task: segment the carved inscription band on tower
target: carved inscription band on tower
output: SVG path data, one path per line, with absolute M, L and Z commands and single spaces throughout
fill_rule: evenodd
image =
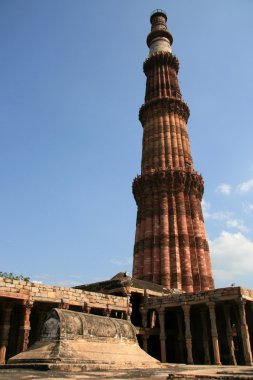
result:
M 141 175 L 136 177 L 133 183 L 133 193 L 138 207 L 134 253 L 133 277 L 170 287 L 184 290 L 188 292 L 213 289 L 214 285 L 208 245 L 205 230 L 201 204 L 204 187 L 203 177 L 194 170 L 187 128 L 187 121 L 190 113 L 187 105 L 182 99 L 177 76 L 179 68 L 179 60 L 170 52 L 173 39 L 166 26 L 167 16 L 163 11 L 157 10 L 150 16 L 151 30 L 147 38 L 147 44 L 150 49 L 149 57 L 144 63 L 144 72 L 147 78 L 146 87 L 145 102 L 140 109 L 139 118 L 143 128 L 143 137 Z

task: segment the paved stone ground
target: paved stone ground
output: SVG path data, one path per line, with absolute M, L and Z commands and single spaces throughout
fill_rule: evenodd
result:
M 152 370 L 129 370 L 107 371 L 70 372 L 54 371 L 45 371 L 22 369 L 0 369 L 0 380 L 31 380 L 60 379 L 65 380 L 69 379 L 74 380 L 89 380 L 100 379 L 113 380 L 111 379 L 122 380 L 128 379 L 135 380 L 148 380 L 153 379 L 162 380 L 166 380 L 168 377 L 172 379 L 174 378 L 178 380 L 188 379 L 189 380 L 193 379 L 198 380 L 207 379 L 212 380 L 217 379 L 228 380 L 232 379 L 234 380 L 238 379 L 243 380 L 253 379 L 253 367 L 239 366 L 204 366 L 182 365 L 168 365 L 167 368 Z

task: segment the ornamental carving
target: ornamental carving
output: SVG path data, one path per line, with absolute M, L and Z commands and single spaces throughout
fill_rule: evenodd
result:
M 49 313 L 43 326 L 40 338 L 41 341 L 66 340 L 74 340 L 87 339 L 87 338 L 95 340 L 113 339 L 122 340 L 122 339 L 136 342 L 136 335 L 134 327 L 128 321 L 82 313 L 68 310 L 58 309 L 52 309 Z
M 181 169 L 169 169 L 163 170 L 153 170 L 149 173 L 144 174 L 135 178 L 133 182 L 132 188 L 135 199 L 138 205 L 143 198 L 149 197 L 154 194 L 158 194 L 165 193 L 174 194 L 182 192 L 186 194 L 194 194 L 197 198 L 201 199 L 204 191 L 204 182 L 202 176 L 198 174 L 194 171 L 190 171 Z
M 154 65 L 167 65 L 174 69 L 175 69 L 176 73 L 178 73 L 179 69 L 179 61 L 176 56 L 175 56 L 168 52 L 164 52 L 160 51 L 154 53 L 147 59 L 145 61 L 143 65 L 143 70 L 146 76 L 148 75 L 149 70 L 153 68 Z
M 186 122 L 187 123 L 190 113 L 190 112 L 189 108 L 185 102 L 180 99 L 168 97 L 164 97 L 164 98 L 155 99 L 147 102 L 143 104 L 139 111 L 139 119 L 143 126 L 148 116 L 154 116 L 154 110 L 157 115 L 162 114 L 162 116 L 165 112 L 169 112 L 175 113 L 184 118 Z

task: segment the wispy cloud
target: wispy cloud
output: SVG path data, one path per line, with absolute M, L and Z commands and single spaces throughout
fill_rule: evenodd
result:
M 109 261 L 114 265 L 119 266 L 128 266 L 132 264 L 132 259 L 133 261 L 132 257 L 125 257 L 127 258 L 122 259 L 124 258 L 114 258 Z
M 83 278 L 83 276 L 75 276 L 75 275 L 62 279 L 59 280 L 56 276 L 50 274 L 40 273 L 42 274 L 37 274 L 32 277 L 31 282 L 40 284 L 42 283 L 48 285 L 59 286 L 66 287 L 70 287 L 82 284 L 87 283 L 87 279 Z
M 240 277 L 245 276 L 252 273 L 253 267 L 253 242 L 245 236 L 240 232 L 232 233 L 226 231 L 222 231 L 219 237 L 218 237 L 212 241 L 209 241 L 212 258 L 213 266 L 216 279 L 224 284 L 224 282 L 240 282 Z
M 216 192 L 221 194 L 228 195 L 231 193 L 231 187 L 230 185 L 225 183 L 221 183 L 216 189 Z
M 248 181 L 242 183 L 237 186 L 238 190 L 242 193 L 247 193 L 252 190 L 253 190 L 253 178 Z
M 55 286 L 66 287 L 71 287 L 75 286 L 83 284 L 82 283 L 81 281 L 81 283 L 77 281 L 71 280 L 58 280 L 60 281 L 55 281 L 54 284 Z
M 253 211 L 253 204 L 251 203 L 244 203 L 243 201 L 242 205 L 243 211 L 248 214 L 249 213 Z
M 204 199 L 203 198 L 201 203 L 202 205 L 202 210 L 204 214 L 205 216 L 207 212 L 208 213 L 211 208 L 211 206 L 210 202 L 208 202 Z
M 249 230 L 249 229 L 244 223 L 244 221 L 235 219 L 228 219 L 226 222 L 227 227 L 234 228 L 242 232 L 248 232 Z
M 219 222 L 223 222 L 224 226 L 224 222 L 228 228 L 232 228 L 242 232 L 247 232 L 251 230 L 245 225 L 245 224 L 243 220 L 235 217 L 233 212 L 227 211 L 213 211 L 210 203 L 203 200 L 202 203 L 202 208 L 204 216 L 205 219 L 212 220 Z
M 233 213 L 228 211 L 212 211 L 210 203 L 203 200 L 202 203 L 202 208 L 205 220 L 206 219 L 210 219 L 220 221 L 222 221 L 230 219 L 233 215 Z

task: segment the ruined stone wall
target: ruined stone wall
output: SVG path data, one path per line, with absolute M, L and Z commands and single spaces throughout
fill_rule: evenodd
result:
M 5 364 L 6 360 L 18 353 L 24 351 L 37 340 L 47 314 L 52 308 L 67 309 L 80 312 L 100 315 L 123 319 L 130 319 L 131 311 L 131 306 L 129 302 L 129 297 L 122 297 L 77 289 L 57 286 L 52 286 L 30 282 L 5 278 L 0 277 L 0 364 Z
M 71 305 L 80 306 L 87 305 L 91 308 L 110 308 L 114 310 L 127 310 L 128 304 L 127 298 L 111 295 L 85 291 L 78 289 L 56 286 L 52 286 L 19 280 L 9 279 L 0 277 L 0 298 L 6 298 L 20 300 L 28 300 L 31 302 L 65 303 Z

